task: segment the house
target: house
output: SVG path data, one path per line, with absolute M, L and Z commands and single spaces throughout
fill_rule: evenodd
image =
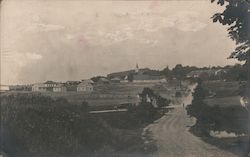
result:
M 76 92 L 77 90 L 77 86 L 82 82 L 80 81 L 67 81 L 65 84 L 66 89 L 69 93 L 71 91 L 72 92 Z
M 227 73 L 227 70 L 225 69 L 210 69 L 206 70 L 200 70 L 192 71 L 185 76 L 188 78 L 206 78 L 206 79 L 215 77 L 216 79 L 216 77 L 219 78 L 223 76 L 223 75 Z
M 65 85 L 69 86 L 73 85 L 77 85 L 81 83 L 81 81 L 69 81 L 65 82 Z
M 86 81 L 86 80 L 82 82 L 78 85 L 77 86 L 77 92 L 92 92 L 93 90 L 93 85 L 90 81 Z
M 10 90 L 9 87 L 10 86 L 4 85 L 0 85 L 0 92 L 5 92 Z
M 53 88 L 53 92 L 66 92 L 67 90 L 66 86 L 63 84 L 58 84 L 54 87 Z
M 58 83 L 57 83 L 53 81 L 47 81 L 44 83 L 44 87 L 45 86 L 47 91 L 53 91 L 53 87 L 57 86 Z
M 43 83 L 36 83 L 32 85 L 31 90 L 33 91 L 42 92 L 49 91 L 53 92 L 53 88 L 57 86 L 58 83 L 51 81 L 47 81 Z
M 49 87 L 47 88 L 51 87 L 55 87 L 58 83 L 57 83 L 53 81 L 47 81 L 44 83 L 45 87 Z
M 32 91 L 37 92 L 43 92 L 47 91 L 47 89 L 45 85 L 46 84 L 40 83 L 35 83 L 37 84 L 33 84 L 32 87 Z
M 12 91 L 31 91 L 32 89 L 32 85 L 11 85 L 10 87 L 9 85 L 9 90 Z
M 115 77 L 110 80 L 112 83 L 120 83 L 121 81 L 121 79 L 117 77 Z
M 149 75 L 143 74 L 137 74 L 133 76 L 133 82 L 136 83 L 160 83 L 167 82 L 166 78 L 164 78 L 166 77 L 162 75 L 156 76 Z

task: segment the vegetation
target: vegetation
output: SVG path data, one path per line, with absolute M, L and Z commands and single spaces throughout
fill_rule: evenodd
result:
M 248 133 L 248 126 L 245 124 L 248 124 L 248 114 L 247 110 L 239 105 L 240 106 L 234 106 L 222 107 L 218 105 L 214 106 L 210 106 L 205 103 L 204 101 L 205 97 L 209 95 L 208 91 L 204 86 L 201 81 L 199 81 L 194 93 L 193 94 L 193 98 L 192 105 L 187 106 L 187 111 L 189 115 L 194 117 L 198 120 L 196 124 L 193 128 L 200 130 L 202 135 L 206 135 L 209 136 L 209 132 L 212 130 L 213 131 L 222 131 L 233 132 L 237 134 Z
M 250 30 L 250 21 L 249 23 L 250 14 L 249 9 L 250 11 L 250 1 L 248 0 L 216 0 L 218 5 L 226 5 L 225 9 L 222 13 L 218 13 L 214 14 L 213 19 L 214 22 L 218 22 L 224 25 L 228 25 L 229 26 L 228 31 L 228 33 L 231 39 L 235 41 L 237 45 L 236 49 L 232 52 L 229 58 L 234 58 L 240 61 L 244 61 L 246 63 L 242 66 L 245 68 L 245 73 L 244 77 L 246 77 L 248 82 L 248 84 L 246 84 L 245 90 L 245 94 L 248 98 L 250 94 Z M 215 0 L 210 1 L 215 2 Z
M 249 20 L 250 14 L 249 10 L 250 8 L 250 1 L 248 0 L 217 0 L 217 4 L 222 5 L 226 5 L 226 6 L 225 10 L 221 13 L 216 13 L 213 17 L 213 21 L 215 22 L 219 22 L 224 25 L 229 25 L 228 31 L 229 35 L 238 45 L 234 52 L 231 53 L 230 58 L 235 58 L 239 60 L 240 61 L 246 61 L 246 64 L 249 64 L 250 49 L 250 34 L 249 30 L 250 26 Z M 210 0 L 213 2 L 216 0 Z
M 144 88 L 144 89 L 140 95 L 141 99 L 141 101 L 137 106 L 133 106 L 129 108 L 129 112 L 131 113 L 131 116 L 135 118 L 134 121 L 135 122 L 139 124 L 149 123 L 161 117 L 162 115 L 160 112 L 159 108 L 169 105 L 170 101 L 154 93 L 154 91 L 149 88 Z
M 53 99 L 39 94 L 33 94 L 23 93 L 21 94 L 1 95 L 1 151 L 13 157 L 28 157 L 51 156 L 55 157 L 72 156 L 112 156 L 116 153 L 120 154 L 129 153 L 144 153 L 144 148 L 143 141 L 141 138 L 141 134 L 143 127 L 157 118 L 160 117 L 158 113 L 157 109 L 153 108 L 151 104 L 146 104 L 142 101 L 138 107 L 131 107 L 129 112 L 122 113 L 100 114 L 96 115 L 87 113 L 89 109 L 87 101 L 80 104 L 74 104 L 70 103 L 64 98 Z M 160 106 L 167 102 L 166 100 L 156 95 L 150 90 L 150 92 L 155 95 Z
M 226 66 L 222 67 L 218 66 L 210 67 L 204 67 L 188 66 L 184 66 L 181 64 L 177 64 L 174 68 L 170 69 L 168 66 L 162 70 L 141 69 L 140 70 L 144 75 L 159 76 L 164 75 L 167 79 L 171 80 L 175 78 L 175 79 L 182 80 L 186 79 L 187 74 L 191 72 L 191 71 L 206 70 L 210 70 L 208 69 L 215 70 L 223 69 L 227 71 L 217 76 L 212 75 L 210 76 L 206 76 L 204 77 L 208 80 L 218 80 L 237 81 L 246 81 L 248 77 L 247 74 L 247 67 L 246 65 L 236 64 L 233 66 Z M 133 77 L 135 73 L 132 69 L 131 71 L 127 71 L 118 73 L 109 74 L 108 77 L 111 78 L 116 77 L 125 78 L 125 76 L 128 76 L 128 80 L 131 82 L 133 81 Z

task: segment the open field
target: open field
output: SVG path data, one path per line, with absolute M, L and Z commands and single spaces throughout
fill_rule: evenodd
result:
M 206 97 L 204 101 L 207 105 L 212 106 L 218 106 L 223 108 L 228 107 L 230 107 L 241 106 L 239 93 L 240 83 L 237 81 L 230 82 L 218 81 L 208 81 L 210 82 L 205 82 L 203 86 L 209 92 L 209 96 Z
M 226 107 L 241 106 L 240 100 L 240 96 L 233 96 L 231 97 L 215 98 L 208 98 L 204 100 L 206 104 L 208 104 L 210 106 L 219 106 L 223 108 Z
M 166 83 L 112 83 L 114 84 L 100 85 L 95 85 L 94 87 L 94 91 L 90 93 L 82 92 L 41 92 L 42 95 L 49 96 L 56 99 L 62 97 L 62 98 L 66 98 L 69 102 L 79 104 L 83 102 L 83 101 L 87 101 L 88 102 L 90 106 L 110 106 L 110 110 L 115 105 L 130 103 L 135 103 L 139 101 L 138 98 L 138 94 L 142 92 L 143 89 L 147 87 L 152 89 L 157 93 L 161 95 L 162 97 L 170 99 L 175 95 L 175 90 L 172 84 L 171 88 L 170 85 Z M 41 94 L 38 92 L 28 92 L 12 91 L 8 93 L 24 93 Z
M 210 82 L 205 82 L 204 85 L 207 90 L 211 93 L 213 97 L 227 97 L 238 96 L 239 92 L 239 88 L 240 86 L 238 81 L 227 82 L 221 81 L 208 81 Z

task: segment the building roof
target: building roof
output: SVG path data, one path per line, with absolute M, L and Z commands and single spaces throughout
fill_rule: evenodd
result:
M 157 76 L 146 75 L 142 74 L 138 74 L 133 76 L 133 80 L 160 80 L 165 79 L 165 76 L 161 75 Z
M 95 82 L 90 79 L 86 79 L 88 80 L 82 80 L 82 82 L 93 84 Z
M 85 82 L 81 82 L 78 86 L 92 86 L 92 83 L 84 81 Z
M 56 82 L 52 81 L 47 81 L 43 84 L 58 84 Z

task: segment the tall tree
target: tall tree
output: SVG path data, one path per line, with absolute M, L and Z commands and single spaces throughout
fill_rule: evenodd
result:
M 237 45 L 236 49 L 232 52 L 229 58 L 234 58 L 239 60 L 240 61 L 245 61 L 245 65 L 244 65 L 248 70 L 248 82 L 250 85 L 250 0 L 211 0 L 211 2 L 217 2 L 217 4 L 222 5 L 220 6 L 226 5 L 226 7 L 224 11 L 220 13 L 217 13 L 212 17 L 214 22 L 219 22 L 224 25 L 228 25 L 229 27 L 228 29 L 229 37 L 235 41 Z

